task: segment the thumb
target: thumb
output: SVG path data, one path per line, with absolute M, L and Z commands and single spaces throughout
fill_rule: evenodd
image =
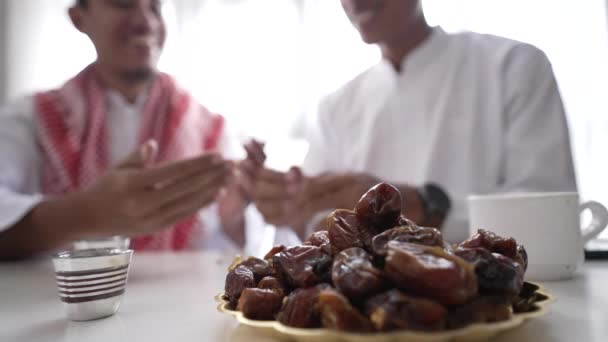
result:
M 121 162 L 118 165 L 119 168 L 139 168 L 147 166 L 153 162 L 156 158 L 158 151 L 158 145 L 155 140 L 151 139 L 142 144 L 138 149 L 133 152 Z
M 300 182 L 303 178 L 303 173 L 301 168 L 296 166 L 292 166 L 287 173 L 286 177 L 288 181 L 296 182 Z
M 293 195 L 300 191 L 303 185 L 304 178 L 302 171 L 299 167 L 293 166 L 289 170 L 286 175 L 287 185 L 287 190 L 288 194 Z

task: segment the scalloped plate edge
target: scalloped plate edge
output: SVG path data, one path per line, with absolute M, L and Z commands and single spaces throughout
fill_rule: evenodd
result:
M 510 319 L 505 321 L 492 323 L 475 323 L 463 328 L 440 332 L 396 331 L 392 332 L 365 334 L 357 334 L 321 328 L 310 329 L 300 328 L 295 328 L 284 325 L 277 321 L 266 321 L 252 320 L 247 318 L 239 311 L 228 309 L 225 307 L 227 303 L 223 298 L 223 292 L 213 297 L 219 304 L 217 307 L 218 311 L 235 317 L 239 323 L 254 328 L 265 329 L 272 329 L 278 332 L 291 337 L 311 339 L 318 338 L 331 338 L 335 340 L 352 341 L 364 341 L 368 342 L 375 341 L 409 340 L 422 341 L 448 341 L 453 339 L 477 336 L 491 336 L 503 331 L 511 329 L 522 324 L 525 320 L 543 316 L 549 311 L 549 308 L 557 299 L 551 294 L 540 284 L 532 282 L 528 283 L 538 286 L 536 293 L 543 295 L 547 298 L 539 302 L 535 303 L 538 309 L 532 312 L 514 314 Z

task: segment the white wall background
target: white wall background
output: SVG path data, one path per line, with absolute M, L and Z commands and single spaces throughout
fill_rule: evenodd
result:
M 7 35 L 5 23 L 6 23 L 8 19 L 8 3 L 5 1 L 0 1 L 0 103 L 3 103 L 7 98 L 7 79 L 6 75 L 7 69 L 7 63 L 6 59 L 7 53 L 7 43 L 6 45 Z
M 8 38 L 6 42 L 6 60 L 9 66 L 6 73 L 7 87 L 6 97 L 10 100 L 38 90 L 56 86 L 60 84 L 68 77 L 74 75 L 87 64 L 94 60 L 95 55 L 92 46 L 86 37 L 71 27 L 66 11 L 68 5 L 73 0 L 0 0 L 6 4 L 8 16 L 5 27 Z

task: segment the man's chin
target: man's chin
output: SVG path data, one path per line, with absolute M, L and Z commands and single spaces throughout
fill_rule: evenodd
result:
M 373 34 L 369 34 L 364 32 L 360 32 L 360 36 L 363 42 L 367 44 L 376 44 L 380 42 L 380 40 L 377 36 Z
M 158 71 L 155 66 L 143 66 L 141 67 L 129 68 L 124 70 L 121 74 L 122 78 L 127 81 L 134 83 L 143 82 L 147 81 L 151 79 L 155 76 Z
M 374 27 L 369 26 L 371 25 L 354 25 L 360 35 L 362 41 L 368 44 L 375 44 L 380 42 L 380 36 L 378 30 Z

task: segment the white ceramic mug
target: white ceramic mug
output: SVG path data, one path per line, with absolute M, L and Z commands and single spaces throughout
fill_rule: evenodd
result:
M 567 279 L 571 277 L 584 260 L 583 245 L 601 233 L 608 223 L 608 210 L 600 203 L 592 201 L 580 204 L 578 194 L 573 192 L 535 193 L 480 195 L 469 196 L 468 202 L 469 206 L 470 234 L 474 234 L 480 228 L 489 230 L 501 236 L 514 238 L 525 247 L 529 258 L 529 262 L 526 277 L 533 280 L 552 280 Z M 591 223 L 581 230 L 580 213 L 587 209 L 591 210 L 592 218 Z

